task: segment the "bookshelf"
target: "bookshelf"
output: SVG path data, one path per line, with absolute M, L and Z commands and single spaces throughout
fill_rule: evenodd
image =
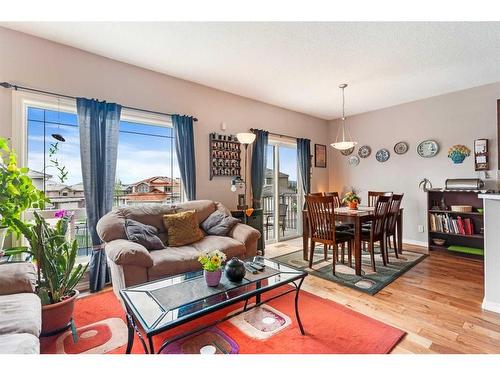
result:
M 436 190 L 429 190 L 427 193 L 427 211 L 428 245 L 430 251 L 439 251 L 477 257 L 482 255 L 484 248 L 484 224 L 483 213 L 478 211 L 483 209 L 483 203 L 482 199 L 478 198 L 479 191 Z M 460 212 L 451 210 L 451 207 L 457 205 L 467 205 L 472 206 L 472 212 Z M 438 245 L 433 242 L 434 238 L 446 241 L 443 245 Z

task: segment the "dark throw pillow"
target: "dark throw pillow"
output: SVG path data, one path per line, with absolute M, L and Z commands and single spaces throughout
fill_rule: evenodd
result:
M 138 243 L 143 246 L 150 250 L 157 250 L 165 248 L 164 244 L 157 235 L 159 231 L 156 227 L 152 226 L 130 219 L 125 219 L 125 232 L 127 236 L 128 240 Z
M 208 235 L 226 236 L 236 224 L 240 222 L 240 220 L 231 216 L 227 215 L 220 211 L 214 211 L 201 225 L 201 227 Z

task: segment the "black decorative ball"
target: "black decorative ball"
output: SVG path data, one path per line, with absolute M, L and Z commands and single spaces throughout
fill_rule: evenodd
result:
M 234 257 L 226 263 L 225 268 L 225 274 L 228 280 L 229 280 L 233 282 L 240 282 L 244 277 L 246 273 L 246 268 L 245 270 L 244 262 L 239 259 L 235 257 Z

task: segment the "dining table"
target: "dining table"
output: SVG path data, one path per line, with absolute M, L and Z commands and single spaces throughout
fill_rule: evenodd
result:
M 358 206 L 358 209 L 351 209 L 348 207 L 339 207 L 334 209 L 335 220 L 341 223 L 352 224 L 354 231 L 354 246 L 355 270 L 355 274 L 360 276 L 362 268 L 361 265 L 361 255 L 362 247 L 361 234 L 362 224 L 373 220 L 375 207 L 363 206 Z M 307 208 L 302 211 L 303 254 L 303 259 L 308 261 L 308 257 L 310 230 Z M 400 208 L 396 224 L 397 248 L 398 254 L 402 253 L 403 210 L 404 208 Z

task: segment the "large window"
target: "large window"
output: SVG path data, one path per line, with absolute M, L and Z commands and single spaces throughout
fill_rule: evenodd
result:
M 75 221 L 73 229 L 81 247 L 80 255 L 86 255 L 90 246 L 86 222 L 84 190 L 82 180 L 78 122 L 75 104 L 70 102 L 60 103 L 58 99 L 50 98 L 45 101 L 38 96 L 35 100 L 20 101 L 21 122 L 25 123 L 25 132 L 18 132 L 15 142 L 18 149 L 24 150 L 19 158 L 30 170 L 31 177 L 38 188 L 44 191 L 51 202 L 44 215 L 50 219 L 54 210 L 65 209 L 75 211 Z M 184 199 L 177 159 L 175 154 L 173 133 L 169 119 L 151 115 L 138 111 L 123 110 L 120 125 L 116 177 L 114 193 L 114 205 L 129 205 L 178 202 Z

